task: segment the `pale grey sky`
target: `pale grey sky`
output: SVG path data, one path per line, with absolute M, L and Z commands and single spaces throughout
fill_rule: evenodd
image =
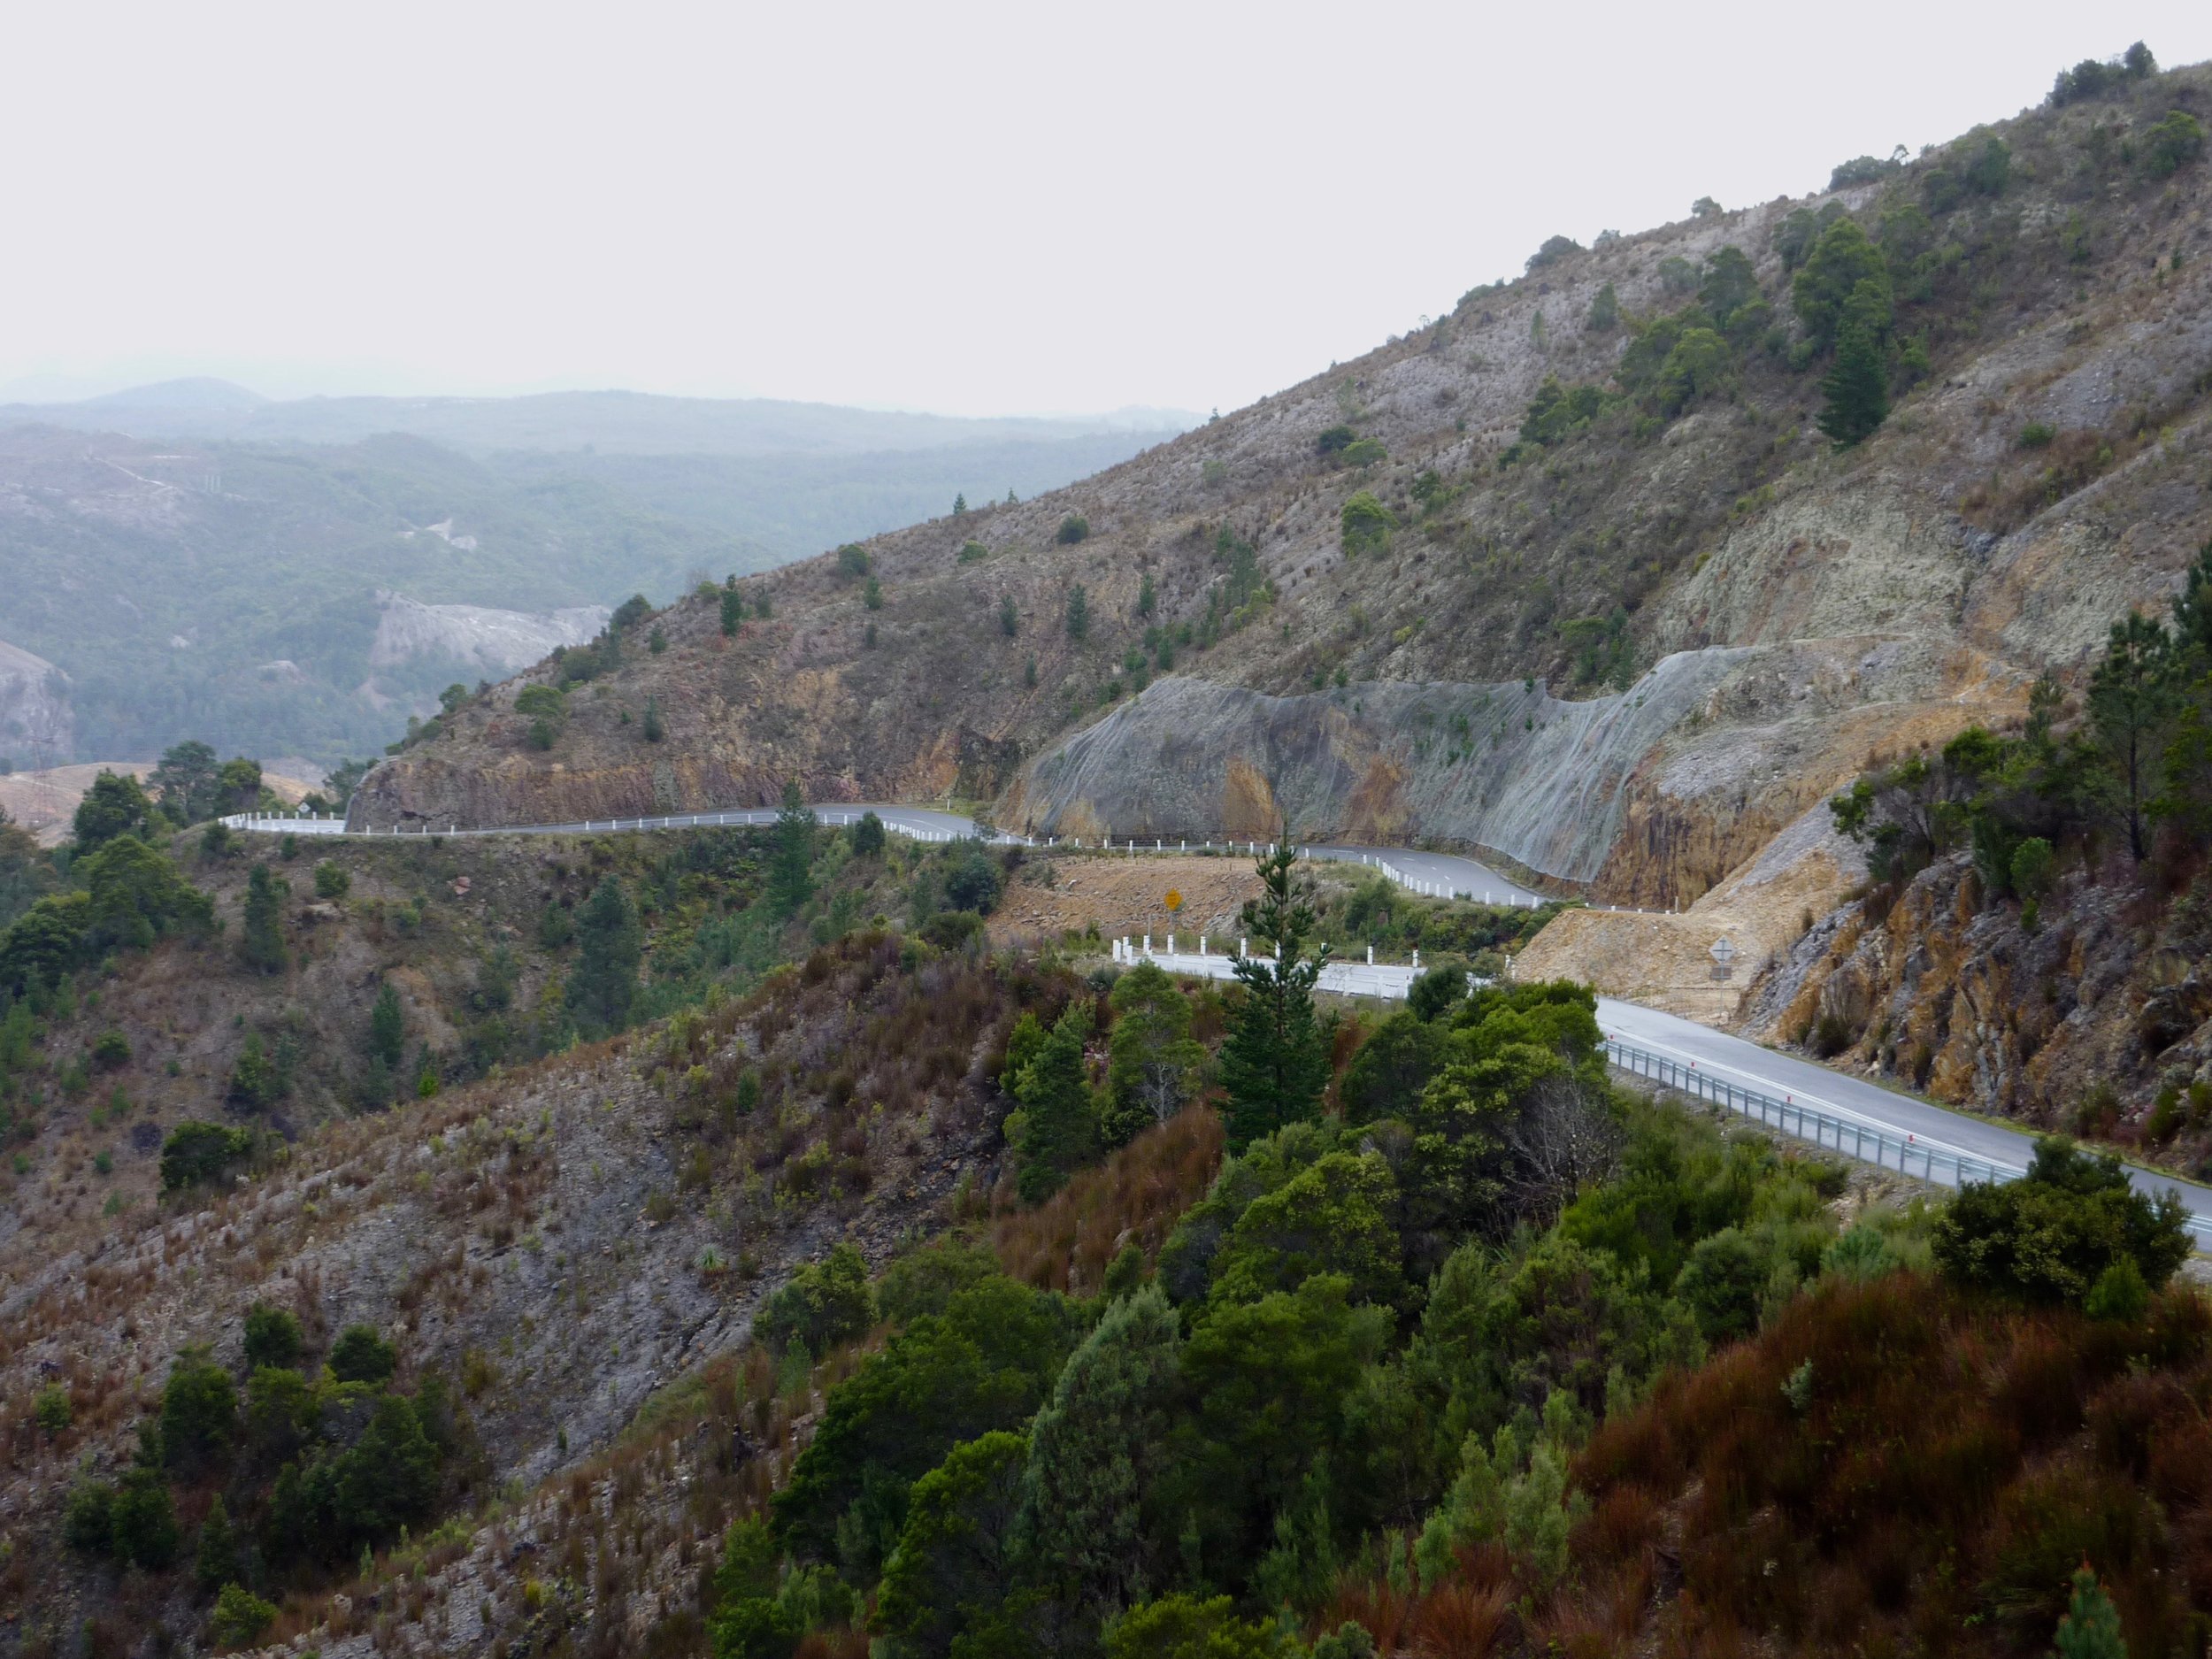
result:
M 1329 4 L 595 4 L 157 5 L 16 5 L 0 53 L 0 196 L 9 235 L 0 270 L 0 381 L 97 390 L 181 373 L 224 374 L 268 392 L 491 393 L 579 387 L 812 399 L 973 414 L 1094 411 L 1130 403 L 1229 409 L 1377 343 L 1521 263 L 1543 238 L 1678 219 L 1703 193 L 1732 206 L 1821 187 L 1836 160 L 1939 140 L 2039 100 L 2057 67 L 2145 39 L 2167 65 L 2212 57 L 2212 5 L 1879 3 L 1844 6 Z

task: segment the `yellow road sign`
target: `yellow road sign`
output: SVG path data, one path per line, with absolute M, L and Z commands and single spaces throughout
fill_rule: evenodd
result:
M 1179 911 L 1184 899 L 1178 889 L 1170 888 L 1164 896 L 1164 902 L 1168 910 L 1171 912 Z

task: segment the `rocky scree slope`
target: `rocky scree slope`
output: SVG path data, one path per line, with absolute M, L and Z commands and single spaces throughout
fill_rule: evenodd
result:
M 458 1386 L 488 1459 L 490 1482 L 535 1481 L 604 1450 L 656 1391 L 743 1340 L 764 1294 L 842 1238 L 879 1262 L 908 1236 L 938 1230 L 996 1179 L 1001 1102 L 989 1078 L 1001 1054 L 1013 991 L 986 965 L 956 957 L 908 962 L 896 938 L 855 933 L 751 997 L 426 1101 L 326 1126 L 227 1191 L 191 1193 L 69 1238 L 27 1231 L 0 1242 L 0 1391 L 19 1402 L 57 1385 L 68 1392 L 74 1420 L 58 1434 L 12 1413 L 0 1503 L 12 1549 L 0 1570 L 0 1630 L 77 1628 L 88 1615 L 130 1601 L 138 1626 L 195 1624 L 188 1585 L 84 1564 L 61 1549 L 61 1507 L 74 1479 L 128 1466 L 142 1413 L 157 1406 L 171 1359 L 195 1342 L 235 1367 L 243 1312 L 257 1300 L 296 1311 L 316 1352 L 342 1327 L 365 1322 L 393 1335 L 410 1372 L 440 1371 Z
M 761 579 L 733 638 L 721 633 L 718 595 L 690 597 L 657 618 L 667 646 L 575 690 L 558 742 L 534 750 L 512 699 L 550 665 L 466 707 L 371 776 L 355 807 L 364 823 L 557 819 L 766 801 L 793 776 L 816 798 L 969 797 L 1032 829 L 1171 833 L 1261 826 L 1283 813 L 1296 834 L 1414 838 L 1494 849 L 1609 898 L 1668 903 L 1701 895 L 1879 751 L 2015 714 L 2037 673 L 2076 673 L 2116 614 L 2163 595 L 2211 525 L 2199 441 L 2212 360 L 2211 168 L 2194 157 L 2156 177 L 2139 146 L 2172 109 L 2212 116 L 2212 75 L 2197 67 L 1999 124 L 1843 191 L 1715 214 L 1551 257 L 1375 350 L 1062 491 L 923 524 Z M 1815 426 L 1822 357 L 1800 344 L 1783 250 L 1799 211 L 1850 214 L 1896 273 L 1894 412 L 1870 442 L 1839 454 Z M 1704 384 L 1656 377 L 1639 353 L 1720 273 L 1736 338 Z M 1535 442 L 1521 435 L 1532 397 L 1550 380 L 1599 388 L 1591 419 Z M 1348 549 L 1343 510 L 1363 491 L 1396 526 L 1370 514 Z M 646 740 L 649 700 L 666 735 Z M 1087 626 L 1068 626 L 1079 587 Z

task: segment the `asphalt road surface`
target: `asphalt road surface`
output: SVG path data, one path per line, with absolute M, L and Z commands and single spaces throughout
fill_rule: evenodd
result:
M 1809 1105 L 1837 1118 L 2011 1171 L 2024 1171 L 2033 1153 L 2033 1137 L 1763 1047 L 1670 1014 L 1609 998 L 1599 999 L 1599 1021 L 1607 1036 L 1753 1089 Z M 1303 849 L 1311 857 L 1374 864 L 1415 889 L 1532 906 L 1540 896 L 1471 858 L 1412 849 L 1317 844 Z M 468 835 L 599 833 L 772 824 L 775 809 L 733 809 L 719 811 L 485 829 L 447 827 L 399 833 Z M 885 804 L 838 803 L 813 809 L 824 822 L 840 826 L 872 810 L 895 832 L 937 842 L 975 834 L 971 818 L 936 810 Z M 1326 987 L 1356 995 L 1402 997 L 1414 972 L 1408 965 L 1347 963 Z M 2212 1188 L 2131 1168 L 2130 1180 L 2147 1194 L 2176 1193 L 2188 1208 L 2200 1241 L 2212 1240 Z M 234 826 L 270 833 L 347 833 L 344 821 L 274 815 L 232 818 Z M 1227 975 L 1226 958 L 1158 957 L 1179 972 Z

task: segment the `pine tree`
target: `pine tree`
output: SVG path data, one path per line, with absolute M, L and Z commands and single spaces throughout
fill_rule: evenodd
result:
M 642 953 L 642 931 L 637 911 L 619 881 L 611 875 L 604 878 L 576 917 L 580 954 L 566 984 L 565 1002 L 581 1029 L 593 1035 L 622 1030 L 629 1024 Z
M 2115 1605 L 2100 1584 L 2094 1571 L 2085 1562 L 2073 1577 L 2069 1612 L 2062 1618 L 2054 1637 L 2056 1659 L 2127 1659 L 2127 1650 Z
M 1864 440 L 1882 425 L 1888 412 L 1887 373 L 1881 350 L 1867 328 L 1848 326 L 1839 337 L 1834 362 L 1820 387 L 1826 403 L 1816 423 L 1839 447 L 1849 447 Z
M 1018 627 L 1018 617 L 1015 602 L 1011 595 L 1002 595 L 999 611 L 999 621 L 1002 634 L 1010 638 L 1017 634 Z
M 795 780 L 786 784 L 774 831 L 774 844 L 768 879 L 768 896 L 776 916 L 787 918 L 795 914 L 812 897 L 811 865 L 817 818 L 803 803 Z
M 1142 576 L 1137 606 L 1137 613 L 1141 618 L 1149 618 L 1156 612 L 1157 602 L 1156 588 L 1151 574 L 1148 572 Z
M 239 1578 L 238 1540 L 220 1494 L 217 1494 L 198 1534 L 194 1575 L 201 1589 L 212 1594 Z
M 1229 1148 L 1235 1152 L 1289 1123 L 1316 1116 L 1328 1074 L 1327 1039 L 1316 1019 L 1312 992 L 1330 951 L 1325 943 L 1310 960 L 1304 956 L 1305 940 L 1314 926 L 1314 913 L 1291 879 L 1294 852 L 1286 843 L 1256 860 L 1263 895 L 1243 907 L 1241 920 L 1246 933 L 1262 949 L 1279 947 L 1279 956 L 1247 957 L 1237 962 L 1235 974 L 1245 988 L 1244 1001 L 1220 1052 L 1220 1078 L 1226 1090 Z
M 744 602 L 741 595 L 733 588 L 726 588 L 720 597 L 720 622 L 721 631 L 725 636 L 734 636 L 744 616 Z
M 242 958 L 249 966 L 263 973 L 279 972 L 286 966 L 287 956 L 282 928 L 283 887 L 265 865 L 257 865 L 251 872 L 244 909 L 241 948 Z
M 658 709 L 657 697 L 649 695 L 642 723 L 642 734 L 646 741 L 655 743 L 662 741 L 664 735 L 664 726 Z
M 953 511 L 955 516 L 964 516 L 968 510 L 964 492 L 956 495 Z
M 1169 1459 L 1167 1432 L 1175 1402 L 1181 1340 L 1179 1317 L 1157 1286 L 1148 1286 L 1114 1304 L 1060 1371 L 1051 1396 L 1033 1424 L 1018 1532 L 1031 1558 L 1046 1564 L 1066 1593 L 1104 1611 L 1142 1600 L 1146 1588 L 1168 1578 L 1166 1555 L 1173 1541 L 1147 1528 L 1143 1506 Z
M 1079 641 L 1087 638 L 1088 626 L 1087 594 L 1084 586 L 1079 582 L 1071 588 L 1067 600 L 1064 627 L 1068 638 Z
M 1093 1008 L 1087 999 L 1071 1004 L 1015 1079 L 1015 1093 L 1021 1104 L 1020 1120 L 1012 1130 L 1018 1164 L 1017 1188 L 1024 1202 L 1038 1202 L 1056 1192 L 1071 1172 L 1091 1160 L 1099 1149 L 1096 1115 L 1085 1069 L 1084 1043 L 1092 1028 Z
M 395 986 L 388 979 L 382 985 L 371 1015 L 369 1042 L 370 1053 L 388 1069 L 396 1067 L 402 1056 L 404 1040 L 404 1025 L 402 1009 Z

